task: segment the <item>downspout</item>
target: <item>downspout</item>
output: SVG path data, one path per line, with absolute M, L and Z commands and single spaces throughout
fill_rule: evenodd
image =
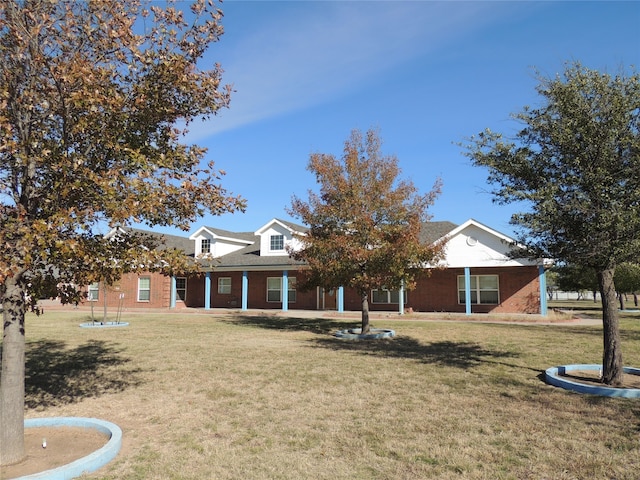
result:
M 400 288 L 399 295 L 399 314 L 402 315 L 404 314 L 404 280 L 403 280 Z

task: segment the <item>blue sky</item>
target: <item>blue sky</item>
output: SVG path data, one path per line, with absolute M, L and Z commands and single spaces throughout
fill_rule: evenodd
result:
M 640 66 L 640 2 L 580 1 L 276 1 L 227 0 L 223 3 L 225 34 L 208 52 L 205 60 L 220 63 L 225 71 L 223 79 L 235 88 L 230 108 L 202 124 L 193 125 L 186 140 L 209 148 L 207 158 L 215 161 L 217 168 L 226 171 L 221 183 L 232 193 L 242 195 L 248 202 L 247 212 L 204 217 L 191 231 L 203 225 L 237 231 L 254 231 L 275 217 L 292 220 L 286 212 L 293 194 L 306 199 L 308 190 L 316 188 L 314 177 L 306 168 L 311 152 L 340 154 L 352 129 L 377 128 L 383 141 L 382 153 L 398 156 L 402 178 L 410 178 L 422 193 L 430 190 L 437 176 L 443 180 L 442 192 L 431 209 L 433 220 L 449 220 L 459 225 L 471 217 L 506 234 L 514 234 L 508 220 L 516 207 L 493 205 L 484 169 L 471 166 L 458 143 L 486 128 L 509 134 L 519 129 L 509 115 L 537 102 L 535 69 L 548 78 L 562 72 L 567 61 L 578 61 L 590 68 L 616 73 L 620 67 Z

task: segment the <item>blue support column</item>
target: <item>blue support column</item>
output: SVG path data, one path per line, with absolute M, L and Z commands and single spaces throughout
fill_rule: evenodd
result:
M 546 287 L 546 278 L 544 266 L 540 264 L 539 269 L 539 277 L 540 299 L 540 314 L 544 316 L 548 314 L 547 296 Z
M 344 288 L 345 287 L 341 286 L 337 289 L 336 293 L 337 297 L 337 311 L 340 313 L 344 312 Z
M 243 270 L 242 275 L 242 305 L 241 309 L 245 312 L 248 308 L 248 272 Z
M 472 311 L 471 304 L 471 281 L 470 268 L 466 266 L 464 270 L 465 274 L 465 299 L 466 315 L 471 315 Z
M 284 270 L 286 271 L 283 271 L 282 280 L 282 311 L 288 311 L 288 271 Z
M 402 315 L 404 314 L 404 282 L 403 280 L 399 293 L 399 314 Z
M 172 275 L 170 279 L 170 308 L 175 308 L 176 306 L 176 299 L 177 295 L 176 290 L 176 277 Z
M 205 281 L 205 309 L 208 310 L 211 308 L 211 272 L 206 272 Z

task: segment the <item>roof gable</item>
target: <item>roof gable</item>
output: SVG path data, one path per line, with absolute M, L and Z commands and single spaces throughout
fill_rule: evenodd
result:
M 306 232 L 308 228 L 294 223 L 276 218 L 275 218 L 270 221 L 255 231 L 254 235 L 261 235 L 270 229 L 278 229 L 278 227 L 283 228 L 290 232 L 292 234 L 298 234 Z
M 446 236 L 445 254 L 444 265 L 451 268 L 472 267 L 520 266 L 529 265 L 535 265 L 539 262 L 525 258 L 514 258 L 512 252 L 516 249 L 521 248 L 514 239 L 475 220 L 471 219 L 450 231 Z

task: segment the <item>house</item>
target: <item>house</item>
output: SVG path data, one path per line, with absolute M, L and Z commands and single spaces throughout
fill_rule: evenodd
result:
M 296 234 L 304 234 L 306 228 L 280 219 L 274 219 L 253 232 L 233 232 L 211 227 L 201 227 L 187 238 L 161 234 L 167 246 L 179 248 L 201 265 L 202 274 L 180 277 L 169 277 L 156 273 L 124 276 L 119 283 L 106 289 L 106 303 L 127 308 L 191 308 L 274 309 L 285 310 L 294 309 L 351 311 L 361 308 L 360 296 L 352 289 L 340 287 L 329 292 L 320 287 L 304 292 L 296 289 L 297 280 L 305 274 L 306 265 L 289 257 L 287 247 L 297 248 Z M 372 290 L 369 300 L 371 311 L 397 311 L 401 313 L 410 307 L 413 311 L 430 312 L 546 314 L 544 262 L 510 256 L 515 244 L 514 239 L 471 219 L 458 227 L 450 222 L 431 222 L 424 224 L 421 235 L 422 242 L 432 242 L 446 237 L 446 254 L 439 268 L 430 268 L 430 275 L 419 279 L 413 291 Z M 100 287 L 94 284 L 89 291 L 98 293 L 94 300 L 100 302 Z

